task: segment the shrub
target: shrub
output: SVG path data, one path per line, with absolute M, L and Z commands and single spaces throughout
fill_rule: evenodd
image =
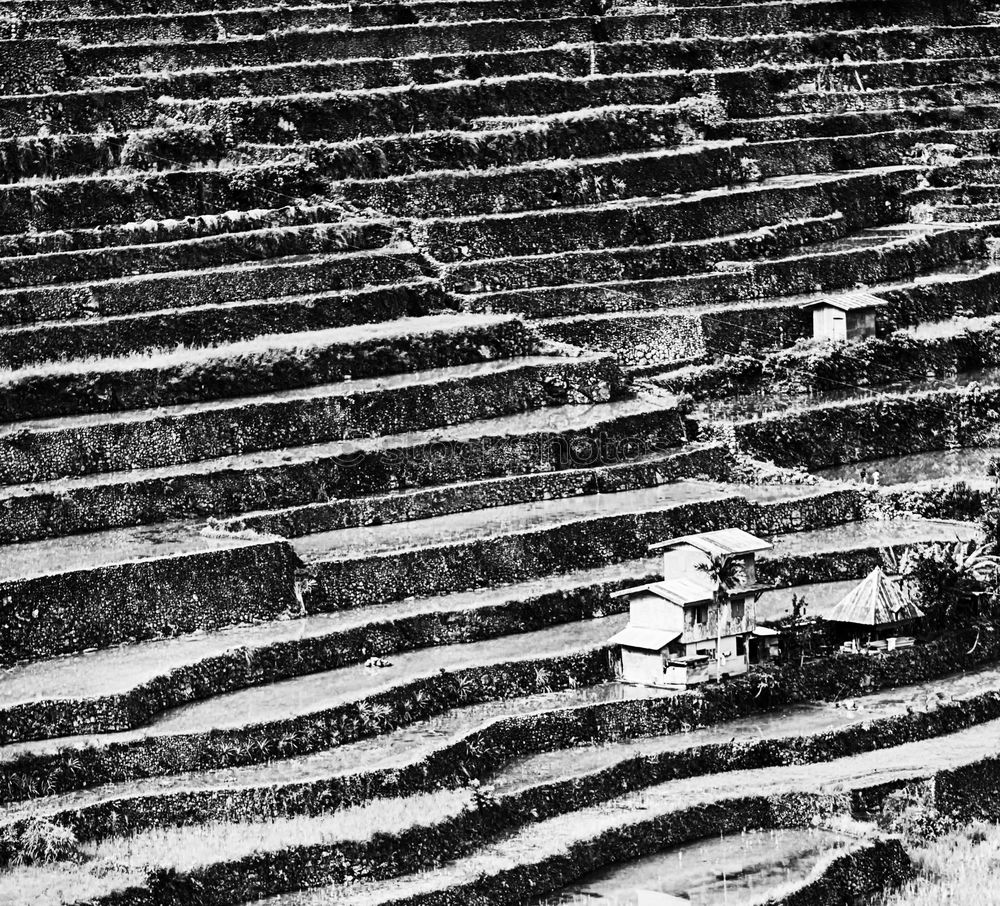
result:
M 34 817 L 27 822 L 14 846 L 12 862 L 19 864 L 45 863 L 64 860 L 77 855 L 77 838 L 71 829 L 57 824 L 45 818 Z

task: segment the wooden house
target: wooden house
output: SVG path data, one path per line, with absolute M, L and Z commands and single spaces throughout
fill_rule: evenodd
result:
M 876 336 L 876 314 L 878 309 L 886 304 L 884 300 L 867 292 L 856 291 L 841 294 L 821 297 L 801 304 L 799 308 L 812 313 L 813 338 L 819 340 L 840 341 L 862 339 Z
M 847 642 L 853 647 L 908 635 L 923 616 L 923 612 L 906 596 L 897 580 L 886 575 L 881 568 L 876 567 L 867 577 L 847 594 L 830 612 L 826 618 L 836 639 Z
M 680 537 L 651 546 L 651 550 L 663 551 L 663 580 L 617 592 L 614 596 L 629 598 L 629 624 L 610 641 L 617 646 L 617 671 L 622 681 L 655 686 L 687 686 L 719 676 L 744 673 L 750 665 L 771 656 L 774 632 L 756 628 L 755 602 L 765 587 L 757 583 L 755 556 L 772 545 L 737 528 Z M 740 563 L 744 579 L 720 600 L 709 576 L 697 567 L 716 555 Z

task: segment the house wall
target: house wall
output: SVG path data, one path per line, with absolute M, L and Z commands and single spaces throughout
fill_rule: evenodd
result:
M 620 679 L 625 682 L 649 686 L 675 687 L 698 684 L 715 678 L 718 668 L 714 661 L 693 668 L 665 665 L 663 652 L 652 652 L 621 646 L 620 651 Z M 726 656 L 721 666 L 721 674 L 725 676 L 737 676 L 747 672 L 746 658 L 736 654 L 735 637 L 723 637 L 722 651 Z M 689 645 L 686 653 L 695 654 L 695 646 Z
M 668 549 L 663 554 L 663 576 L 664 580 L 684 576 L 697 575 L 697 565 L 708 562 L 708 555 L 689 544 L 683 544 L 674 548 Z M 751 553 L 730 558 L 742 565 L 747 578 L 747 584 L 753 584 L 756 580 L 755 555 Z
M 756 626 L 755 604 L 752 595 L 742 596 L 737 595 L 722 603 L 719 608 L 722 623 L 720 632 L 724 636 L 735 636 L 753 630 Z M 706 623 L 697 623 L 698 607 L 685 608 L 682 642 L 686 643 L 707 640 L 712 642 L 713 648 L 718 633 L 716 604 L 707 604 Z M 741 618 L 734 619 L 733 609 L 743 603 L 743 614 Z
M 664 672 L 663 659 L 660 652 L 652 652 L 621 646 L 621 677 L 623 681 L 645 685 L 662 686 L 669 684 Z
M 708 562 L 705 553 L 688 544 L 682 544 L 675 547 L 666 549 L 663 555 L 663 576 L 665 580 L 689 575 L 694 573 L 698 564 Z
M 664 678 L 666 684 L 673 687 L 681 687 L 706 682 L 713 678 L 714 664 L 710 663 L 691 668 L 680 666 L 666 666 Z
M 630 624 L 632 625 L 679 632 L 683 632 L 684 610 L 681 606 L 669 602 L 660 597 L 650 593 L 640 593 L 630 599 Z
M 844 313 L 830 306 L 822 306 L 813 310 L 813 334 L 816 339 L 839 341 L 847 339 L 847 321 Z
M 738 661 L 742 666 L 747 658 L 742 654 L 737 654 L 737 635 L 723 635 L 721 641 L 721 650 L 725 659 L 724 672 L 726 672 L 726 666 Z M 714 658 L 716 642 L 714 638 L 685 643 L 685 654 L 691 656 L 701 653 L 710 652 Z
M 876 314 L 874 310 L 868 311 L 857 311 L 847 313 L 847 339 L 854 340 L 876 336 Z

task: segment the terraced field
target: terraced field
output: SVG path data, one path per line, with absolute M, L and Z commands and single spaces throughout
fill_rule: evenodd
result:
M 762 563 L 761 618 L 781 615 L 799 593 L 820 613 L 893 550 L 975 536 L 1000 422 L 1000 5 L 989 3 L 686 0 L 630 6 L 620 0 L 427 0 L 352 4 L 234 0 L 0 0 L 0 719 L 0 903 L 526 904 L 576 896 L 606 867 L 689 844 L 720 834 L 783 829 L 802 869 L 773 895 L 784 903 L 858 879 L 869 894 L 906 874 L 905 853 L 864 821 L 901 785 L 931 781 L 942 808 L 965 809 L 959 788 L 994 783 L 1000 644 L 962 636 L 879 659 L 838 658 L 806 683 L 751 679 L 687 694 L 616 685 L 606 642 L 625 622 L 615 591 L 656 574 L 648 544 L 690 532 L 737 526 L 775 541 Z M 882 298 L 877 336 L 834 347 L 814 343 L 802 305 L 861 287 Z M 669 891 L 719 892 L 696 871 Z M 744 860 L 773 881 L 775 866 L 750 844 Z

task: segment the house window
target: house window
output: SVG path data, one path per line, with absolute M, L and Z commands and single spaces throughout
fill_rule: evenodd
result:
M 708 620 L 708 608 L 706 604 L 702 606 L 698 606 L 695 610 L 695 623 L 699 625 L 706 624 Z
M 736 642 L 736 652 L 737 656 L 745 656 L 746 647 L 745 645 L 745 641 L 743 637 L 737 637 Z
M 733 622 L 739 622 L 743 620 L 745 615 L 745 601 L 741 599 L 731 601 L 731 617 Z

